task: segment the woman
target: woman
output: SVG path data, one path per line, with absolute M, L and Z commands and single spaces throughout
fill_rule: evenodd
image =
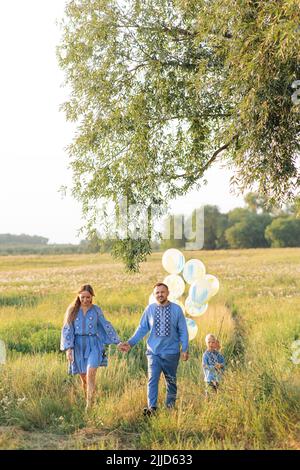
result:
M 118 335 L 110 323 L 104 317 L 102 310 L 96 305 L 92 303 L 94 295 L 93 288 L 89 285 L 85 285 L 80 288 L 77 298 L 67 309 L 61 336 L 61 343 L 60 350 L 66 351 L 67 359 L 69 363 L 69 374 L 79 374 L 80 376 L 86 400 L 86 410 L 91 406 L 95 388 L 96 371 L 99 366 L 107 366 L 107 358 L 105 354 L 105 345 L 112 344 L 119 344 L 120 340 Z

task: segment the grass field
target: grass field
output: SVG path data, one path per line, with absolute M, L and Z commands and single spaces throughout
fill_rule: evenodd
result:
M 86 416 L 78 377 L 68 377 L 65 356 L 58 351 L 60 331 L 66 306 L 74 299 L 80 284 L 91 283 L 96 293 L 96 300 L 123 340 L 127 339 L 135 330 L 154 283 L 165 276 L 161 263 L 161 254 L 154 254 L 136 275 L 126 275 L 122 266 L 106 255 L 0 256 L 0 339 L 4 340 L 8 349 L 7 363 L 0 367 L 0 449 L 300 449 L 300 366 L 291 361 L 291 343 L 300 337 L 300 249 L 257 249 L 251 250 L 185 252 L 186 260 L 196 256 L 205 263 L 208 273 L 216 275 L 221 283 L 220 291 L 212 300 L 206 313 L 197 320 L 199 331 L 197 337 L 190 344 L 190 360 L 179 365 L 177 409 L 169 411 L 163 407 L 165 388 L 162 378 L 160 389 L 160 412 L 150 420 L 142 417 L 141 410 L 146 404 L 146 371 L 145 342 L 140 342 L 126 357 L 110 345 L 109 366 L 98 370 L 96 404 L 92 412 Z M 201 357 L 204 350 L 204 337 L 209 332 L 218 333 L 221 325 L 222 351 L 226 357 L 227 369 L 220 393 L 208 402 L 204 400 L 204 388 L 201 366 Z

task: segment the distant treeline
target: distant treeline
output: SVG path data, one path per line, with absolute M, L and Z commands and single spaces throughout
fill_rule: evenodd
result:
M 282 209 L 268 207 L 266 200 L 255 193 L 248 193 L 245 198 L 246 207 L 233 209 L 227 213 L 221 213 L 216 205 L 206 205 L 204 209 L 204 249 L 211 250 L 237 248 L 300 247 L 300 199 L 296 199 L 295 203 Z M 58 254 L 110 252 L 113 244 L 109 239 L 102 240 L 95 236 L 89 240 L 82 240 L 78 245 L 72 244 L 48 244 L 48 239 L 40 236 L 0 234 L 0 255 L 19 254 Z M 170 233 L 170 240 L 157 240 L 151 245 L 154 251 L 165 250 L 171 247 L 183 248 L 188 241 L 184 235 L 184 226 L 182 231 L 184 236 L 180 239 L 174 239 L 174 216 L 171 216 Z M 190 215 L 193 225 L 194 213 Z
M 204 249 L 212 250 L 219 249 L 230 249 L 277 247 L 300 247 L 300 199 L 296 199 L 295 203 L 282 209 L 268 207 L 267 200 L 252 192 L 247 194 L 245 198 L 246 207 L 242 208 L 236 208 L 226 213 L 221 213 L 217 206 L 209 205 L 205 206 L 204 211 Z M 160 247 L 164 250 L 170 247 L 184 247 L 187 239 L 177 240 L 172 235 L 170 240 L 163 240 Z
M 57 254 L 80 253 L 89 253 L 98 251 L 98 247 L 93 243 L 85 240 L 81 240 L 80 244 L 48 244 L 49 239 L 47 238 L 35 235 L 33 236 L 25 234 L 18 235 L 8 234 L 0 234 L 0 255 L 29 254 Z
M 65 244 L 33 245 L 28 244 L 24 245 L 20 244 L 4 244 L 0 243 L 0 255 L 29 254 L 57 254 L 80 253 L 89 253 L 93 251 L 83 247 L 81 245 Z
M 204 210 L 204 250 L 255 248 L 278 247 L 300 247 L 300 198 L 296 199 L 294 204 L 281 208 L 270 207 L 267 200 L 252 191 L 245 196 L 245 207 L 233 209 L 227 213 L 221 213 L 218 207 L 214 205 L 205 205 Z M 189 226 L 196 231 L 195 216 L 195 211 L 186 218 L 181 215 L 171 215 L 167 223 L 170 231 L 170 237 L 167 241 L 163 239 L 152 242 L 152 251 L 163 251 L 169 248 L 184 248 L 187 242 L 194 242 L 185 237 L 184 233 L 185 227 Z M 109 252 L 114 243 L 109 239 L 101 240 L 94 239 L 91 243 L 102 252 Z M 176 225 L 181 219 L 182 223 L 181 238 L 174 238 L 174 217 L 176 217 Z
M 5 245 L 3 244 L 12 245 L 47 245 L 49 239 L 44 237 L 38 236 L 36 235 L 32 236 L 24 234 L 19 235 L 7 234 L 0 234 L 0 246 Z

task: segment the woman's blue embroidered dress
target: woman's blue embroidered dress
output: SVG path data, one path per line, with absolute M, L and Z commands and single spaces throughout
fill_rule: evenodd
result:
M 100 307 L 96 305 L 92 305 L 85 314 L 80 307 L 76 318 L 73 323 L 64 325 L 61 335 L 61 343 L 60 348 L 63 352 L 71 347 L 74 351 L 74 362 L 70 363 L 69 374 L 85 374 L 88 367 L 92 367 L 107 366 L 107 358 L 105 354 L 105 346 L 111 344 L 118 344 L 121 340 L 110 322 L 106 320 Z

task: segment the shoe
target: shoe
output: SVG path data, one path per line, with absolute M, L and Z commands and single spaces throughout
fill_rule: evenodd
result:
M 166 404 L 167 409 L 175 409 L 175 402 L 173 403 Z
M 143 416 L 149 416 L 149 417 L 154 415 L 156 413 L 157 409 L 157 407 L 154 407 L 150 408 L 144 408 L 143 412 Z

